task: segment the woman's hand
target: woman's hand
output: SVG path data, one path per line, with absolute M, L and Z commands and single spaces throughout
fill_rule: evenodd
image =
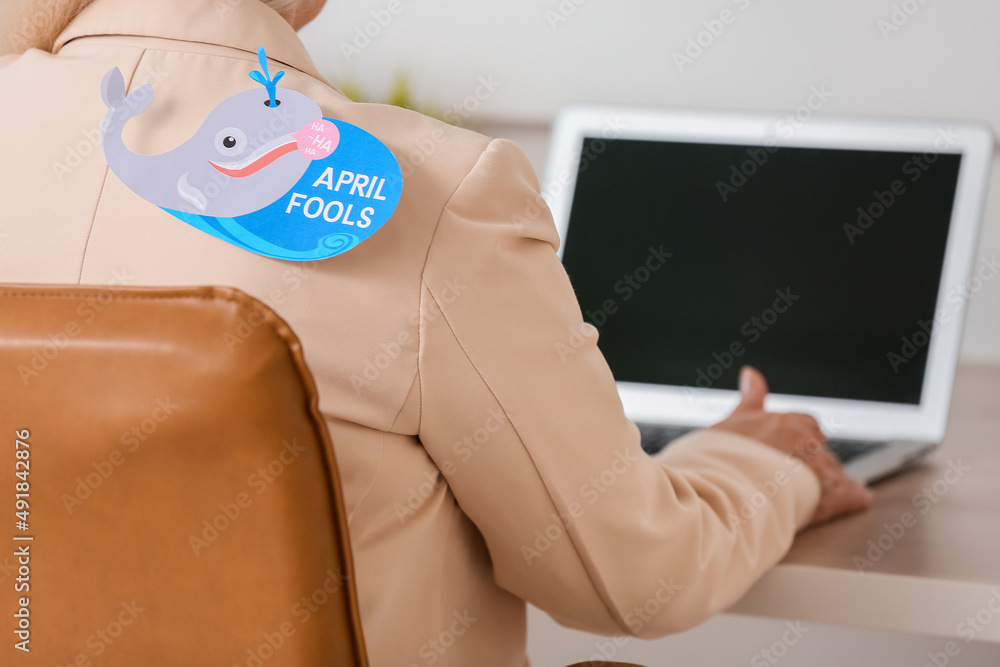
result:
M 764 410 L 764 401 L 769 390 L 762 373 L 748 366 L 741 369 L 740 380 L 741 402 L 729 417 L 712 427 L 740 434 L 755 439 L 802 460 L 818 476 L 821 486 L 821 497 L 809 525 L 814 525 L 869 506 L 873 497 L 872 492 L 861 483 L 848 477 L 842 465 L 826 446 L 826 438 L 815 418 L 809 415 L 797 413 L 771 413 Z

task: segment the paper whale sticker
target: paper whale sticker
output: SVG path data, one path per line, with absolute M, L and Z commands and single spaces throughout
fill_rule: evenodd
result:
M 262 70 L 249 75 L 264 88 L 244 91 L 225 100 L 210 112 L 193 136 L 174 150 L 158 155 L 140 155 L 126 148 L 122 135 L 126 123 L 149 107 L 154 97 L 149 83 L 127 96 L 123 76 L 116 67 L 106 74 L 101 85 L 102 98 L 109 109 L 102 126 L 102 145 L 108 165 L 118 178 L 136 194 L 197 229 L 251 252 L 278 259 L 308 261 L 328 258 L 350 250 L 378 230 L 393 215 L 402 191 L 402 174 L 394 155 L 376 137 L 349 123 L 324 117 L 318 105 L 302 93 L 276 87 L 284 72 L 270 77 L 263 47 L 258 52 Z

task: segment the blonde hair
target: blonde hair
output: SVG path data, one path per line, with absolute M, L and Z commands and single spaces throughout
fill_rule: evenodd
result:
M 20 8 L 14 11 L 9 30 L 4 34 L 6 50 L 19 53 L 34 48 L 50 51 L 57 37 L 82 10 L 94 0 L 22 0 Z
M 73 19 L 95 0 L 21 0 L 21 7 L 13 12 L 10 22 L 10 27 L 3 36 L 5 44 L 1 52 L 21 53 L 32 48 L 51 51 L 57 37 L 63 32 Z M 290 21 L 300 13 L 302 5 L 309 0 L 259 0 Z

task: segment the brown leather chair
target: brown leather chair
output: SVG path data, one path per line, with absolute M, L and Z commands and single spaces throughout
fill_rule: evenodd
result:
M 286 323 L 262 304 L 235 289 L 0 286 L 0 432 L 4 440 L 0 464 L 0 511 L 9 547 L 0 551 L 0 665 L 163 667 L 367 666 L 337 466 L 299 341 Z

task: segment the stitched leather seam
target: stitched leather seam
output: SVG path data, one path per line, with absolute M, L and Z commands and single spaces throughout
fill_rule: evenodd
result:
M 319 413 L 316 401 L 317 396 L 315 383 L 305 363 L 301 343 L 286 322 L 272 310 L 236 288 L 212 288 L 209 294 L 138 294 L 128 292 L 126 288 L 117 292 L 108 287 L 95 286 L 70 292 L 28 291 L 13 291 L 8 288 L 0 288 L 0 297 L 37 297 L 81 300 L 85 297 L 113 291 L 113 299 L 137 301 L 173 301 L 205 300 L 231 303 L 247 313 L 257 311 L 265 316 L 264 322 L 287 346 L 291 354 L 294 367 L 305 396 L 311 396 L 312 400 L 305 407 L 312 423 L 314 437 L 319 446 L 324 468 L 328 498 L 332 514 L 341 516 L 345 520 L 338 526 L 341 536 L 334 545 L 334 550 L 338 555 L 346 576 L 353 582 L 356 577 L 353 562 L 353 554 L 349 546 L 349 537 L 346 514 L 343 503 L 341 483 L 332 444 L 332 436 L 327 433 L 325 437 L 319 421 L 324 417 Z M 351 638 L 359 664 L 366 664 L 363 628 L 358 624 L 353 624 Z M 357 618 L 357 595 L 355 586 L 349 584 L 345 611 L 348 618 Z M 185 290 L 185 287 L 168 287 L 163 289 Z

